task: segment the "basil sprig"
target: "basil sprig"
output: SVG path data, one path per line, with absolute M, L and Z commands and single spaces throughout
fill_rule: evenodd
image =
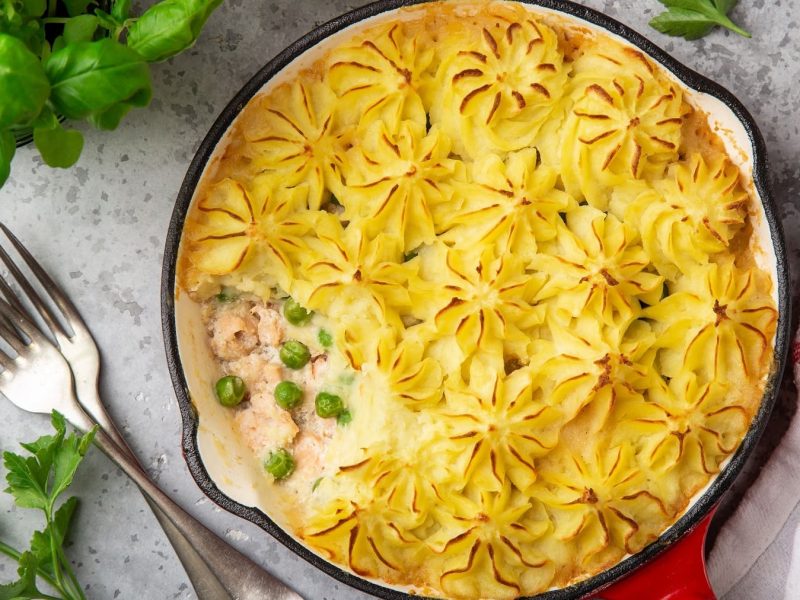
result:
M 131 0 L 0 0 L 0 187 L 10 174 L 10 164 L 15 152 L 14 130 L 32 127 L 34 142 L 45 163 L 54 167 L 70 167 L 79 157 L 84 143 L 81 132 L 63 126 L 59 117 L 72 121 L 86 120 L 99 129 L 114 130 L 131 108 L 148 106 L 152 95 L 149 63 L 165 60 L 193 45 L 206 21 L 223 0 L 161 0 L 137 17 L 131 15 Z

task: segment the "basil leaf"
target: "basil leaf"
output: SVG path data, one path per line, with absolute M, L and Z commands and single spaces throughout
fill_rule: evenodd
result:
M 83 136 L 79 131 L 64 129 L 56 119 L 54 127 L 34 127 L 33 138 L 34 142 L 47 166 L 65 168 L 70 167 L 77 161 L 81 154 L 84 142 Z
M 29 122 L 41 112 L 50 92 L 50 86 L 37 56 L 30 51 L 22 41 L 8 35 L 0 34 L 0 105 L 0 130 L 15 124 L 23 124 Z
M 111 12 L 112 17 L 118 22 L 121 23 L 125 21 L 129 17 L 131 5 L 131 0 L 115 0 L 112 7 Z
M 117 128 L 122 119 L 129 111 L 132 106 L 125 104 L 120 104 L 112 107 L 105 111 L 92 114 L 88 118 L 91 124 L 98 129 L 105 130 L 113 130 Z
M 52 54 L 45 63 L 45 70 L 52 86 L 51 101 L 55 110 L 70 119 L 82 119 L 98 113 L 103 113 L 121 105 L 127 107 L 148 105 L 152 93 L 149 68 L 139 55 L 116 41 L 107 38 L 91 42 L 84 42 L 68 45 Z
M 99 24 L 99 19 L 94 15 L 86 14 L 70 18 L 64 26 L 63 37 L 66 44 L 70 44 L 80 42 L 91 41 Z
M 98 19 L 99 25 L 105 29 L 111 32 L 115 32 L 120 26 L 121 28 L 122 23 L 118 22 L 115 17 L 101 9 L 97 8 L 94 12 L 95 15 Z
M 184 50 L 194 44 L 204 24 L 212 12 L 220 5 L 222 0 L 165 0 L 150 7 L 128 30 L 127 45 L 136 51 L 148 61 L 153 62 L 164 60 Z
M 87 12 L 87 8 L 94 0 L 62 0 L 63 4 L 66 6 L 68 15 L 71 16 L 75 16 L 83 14 Z
M 16 145 L 14 136 L 9 130 L 0 131 L 0 186 L 2 186 L 10 175 L 10 168 L 11 162 L 15 153 Z
M 47 0 L 22 0 L 22 4 L 25 14 L 31 17 L 41 17 L 44 13 L 47 7 Z

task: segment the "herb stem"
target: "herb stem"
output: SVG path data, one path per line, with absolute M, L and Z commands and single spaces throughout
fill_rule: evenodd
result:
M 45 511 L 47 526 L 49 532 L 50 542 L 51 559 L 52 563 L 54 576 L 56 585 L 54 586 L 65 595 L 67 587 L 62 570 L 59 549 L 56 537 L 56 528 L 53 523 L 52 512 L 52 507 L 48 507 Z
M 62 547 L 59 547 L 60 560 L 69 579 L 70 586 L 79 600 L 86 600 L 86 598 L 74 572 L 65 555 Z
M 52 24 L 66 24 L 70 20 L 69 18 L 55 17 L 49 17 L 41 20 L 41 23 L 45 25 Z
M 49 0 L 48 5 L 48 9 L 47 11 L 48 17 L 52 17 L 56 13 L 57 5 L 57 0 Z
M 18 562 L 22 556 L 22 553 L 0 540 L 0 553 Z M 37 568 L 37 575 L 43 580 L 53 587 L 58 588 L 57 582 L 52 577 L 49 573 L 40 568 Z
M 724 15 L 722 15 L 719 20 L 720 25 L 746 38 L 752 38 L 751 34 L 747 31 L 735 24 L 731 19 Z

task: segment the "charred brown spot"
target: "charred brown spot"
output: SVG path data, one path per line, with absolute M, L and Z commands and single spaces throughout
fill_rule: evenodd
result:
M 551 94 L 546 87 L 539 83 L 532 83 L 531 88 L 540 94 L 544 96 L 549 99 L 551 98 Z
M 491 85 L 487 84 L 475 89 L 468 93 L 464 98 L 459 108 L 460 112 L 464 113 L 469 102 L 476 96 L 490 89 Z
M 466 69 L 457 73 L 453 76 L 452 80 L 453 84 L 462 79 L 470 77 L 479 77 L 483 75 L 483 71 L 476 68 Z
M 494 98 L 492 106 L 488 115 L 486 119 L 486 123 L 489 124 L 494 116 L 496 112 L 499 107 L 501 99 L 501 95 L 500 92 L 497 92 Z
M 485 27 L 482 32 L 485 41 L 496 58 L 500 58 L 497 42 L 489 31 Z
M 716 316 L 716 320 L 715 325 L 719 326 L 721 322 L 729 318 L 727 314 L 727 305 L 720 305 L 718 300 L 716 298 L 714 302 L 713 310 Z
M 506 38 L 508 43 L 511 44 L 513 40 L 514 31 L 522 29 L 522 24 L 514 22 L 509 25 L 506 31 Z
M 483 54 L 479 52 L 473 51 L 459 51 L 458 54 L 460 56 L 468 56 L 473 58 L 485 64 L 488 58 Z
M 632 160 L 631 166 L 632 174 L 635 178 L 638 176 L 639 167 L 641 158 L 642 150 L 641 146 L 636 143 L 634 153 Z
M 604 101 L 610 105 L 613 105 L 613 99 L 609 93 L 602 87 L 598 84 L 592 84 L 586 88 L 586 93 L 592 93 L 596 95 Z
M 600 273 L 604 278 L 608 284 L 608 285 L 613 286 L 619 285 L 619 281 L 617 281 L 606 269 L 602 269 L 601 268 Z
M 598 498 L 596 494 L 592 488 L 585 488 L 582 495 L 580 499 L 580 503 L 587 504 L 595 504 L 598 502 Z
M 579 142 L 580 141 L 585 144 L 590 145 L 594 143 L 610 136 L 618 131 L 613 129 L 602 133 L 592 138 L 579 138 Z

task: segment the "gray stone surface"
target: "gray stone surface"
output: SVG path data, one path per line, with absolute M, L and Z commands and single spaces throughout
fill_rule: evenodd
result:
M 192 154 L 219 111 L 249 76 L 283 47 L 318 24 L 362 3 L 358 0 L 229 0 L 212 18 L 200 42 L 192 51 L 154 68 L 154 100 L 149 109 L 134 111 L 115 133 L 101 133 L 82 126 L 87 144 L 78 166 L 64 172 L 43 166 L 30 147 L 20 150 L 14 162 L 12 178 L 0 192 L 0 219 L 12 227 L 49 269 L 54 272 L 83 311 L 97 337 L 105 359 L 102 387 L 111 411 L 154 478 L 177 501 L 244 552 L 292 584 L 309 600 L 354 600 L 366 597 L 330 579 L 291 554 L 256 527 L 222 511 L 207 501 L 191 479 L 180 452 L 180 421 L 165 363 L 159 317 L 159 282 L 165 233 L 176 193 Z M 585 3 L 613 15 L 645 34 L 684 62 L 736 92 L 764 130 L 773 169 L 772 174 L 794 260 L 798 255 L 800 177 L 796 160 L 800 139 L 797 113 L 800 108 L 800 0 L 742 2 L 733 14 L 755 36 L 749 41 L 719 29 L 698 43 L 670 39 L 647 28 L 647 22 L 660 7 L 655 0 L 590 0 Z M 70 553 L 91 598 L 151 599 L 194 598 L 194 594 L 167 541 L 134 486 L 96 452 L 91 454 L 74 487 L 84 499 Z M 775 586 L 766 590 L 750 573 L 729 598 L 777 598 L 783 588 L 788 562 L 787 549 L 798 518 L 796 513 L 782 536 L 789 542 L 772 547 L 755 569 L 770 569 Z M 0 448 L 9 449 L 48 430 L 45 418 L 27 415 L 5 403 L 0 406 Z M 0 535 L 22 544 L 37 523 L 32 512 L 14 509 L 7 495 L 0 495 Z M 10 579 L 12 566 L 0 560 L 0 581 Z M 794 402 L 786 401 L 784 414 L 794 413 Z

